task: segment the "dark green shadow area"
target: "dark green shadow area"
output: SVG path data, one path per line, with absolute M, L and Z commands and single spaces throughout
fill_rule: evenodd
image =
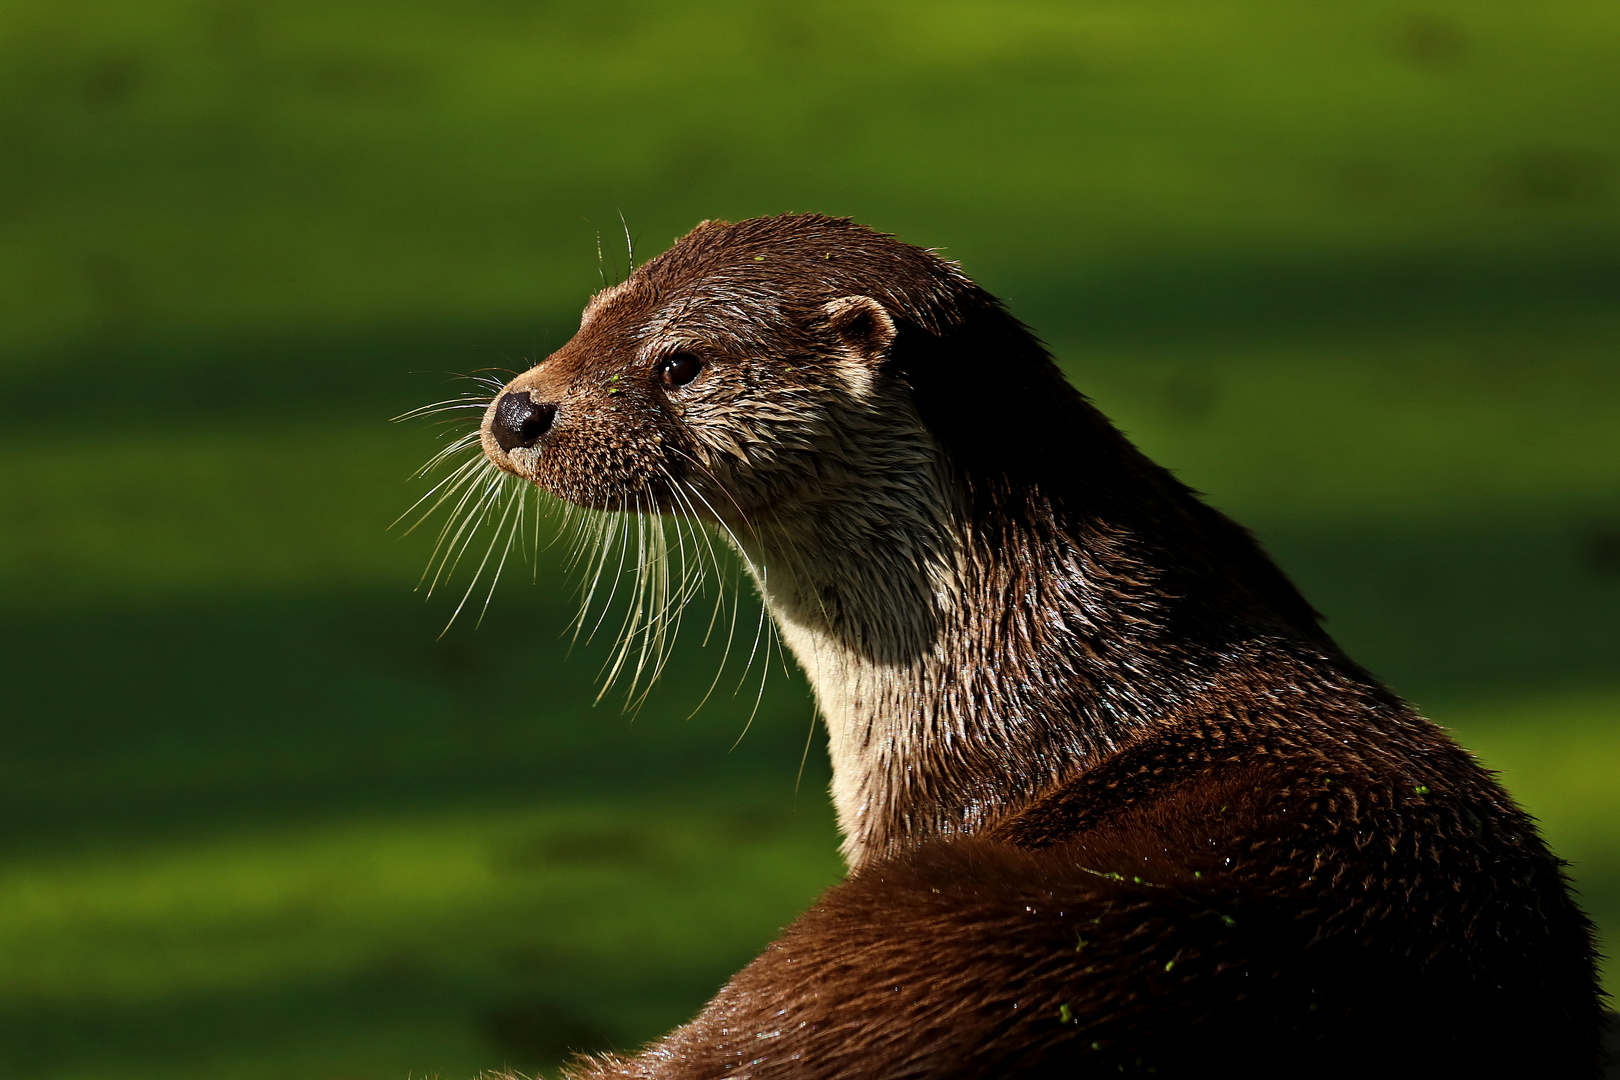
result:
M 757 661 L 740 691 L 741 665 L 734 662 L 701 712 L 685 721 L 713 682 L 722 649 L 688 647 L 677 654 L 638 716 L 621 712 L 622 693 L 592 707 L 603 646 L 582 647 L 570 662 L 568 638 L 557 636 L 574 612 L 552 602 L 525 606 L 519 585 L 475 628 L 471 617 L 440 639 L 447 607 L 403 597 L 318 597 L 0 618 L 5 695 L 26 722 L 10 726 L 0 842 L 14 851 L 163 835 L 471 803 L 516 802 L 687 790 L 701 783 L 775 786 L 790 796 L 809 733 L 810 706 L 801 682 Z M 824 802 L 825 756 L 811 754 L 802 786 L 805 802 Z M 753 648 L 755 618 L 749 614 L 733 648 L 734 661 Z M 751 725 L 761 675 L 767 685 Z
M 1608 244 L 1590 243 L 1555 249 L 1474 252 L 1409 250 L 1270 257 L 1245 252 L 1151 260 L 1126 258 L 1098 269 L 1054 263 L 1037 274 L 1025 269 L 988 283 L 1043 337 L 1096 344 L 1200 349 L 1238 345 L 1249 350 L 1288 340 L 1344 343 L 1411 331 L 1482 333 L 1528 323 L 1553 334 L 1558 326 L 1612 319 L 1614 298 L 1620 291 L 1620 251 Z
M 1616 650 L 1620 645 L 1620 560 L 1610 550 L 1610 528 L 1602 521 L 1571 512 L 1538 518 L 1390 523 L 1379 530 L 1349 525 L 1329 531 L 1283 526 L 1259 530 L 1269 549 L 1326 617 L 1329 630 L 1353 656 L 1404 695 L 1423 704 L 1519 696 L 1564 686 L 1605 685 L 1616 681 Z

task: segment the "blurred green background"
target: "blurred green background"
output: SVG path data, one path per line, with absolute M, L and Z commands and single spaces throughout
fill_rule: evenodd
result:
M 690 634 L 650 703 L 634 718 L 592 703 L 605 642 L 567 649 L 573 589 L 553 550 L 503 582 L 481 627 L 465 617 L 441 638 L 455 595 L 412 593 L 432 538 L 385 529 L 426 487 L 407 478 L 445 431 L 388 417 L 466 388 L 449 373 L 523 366 L 564 342 L 598 276 L 598 231 L 611 275 L 624 261 L 619 212 L 649 254 L 700 219 L 802 210 L 848 214 L 958 259 L 1051 342 L 1074 378 L 1149 451 L 1259 532 L 1352 652 L 1477 751 L 1542 822 L 1612 943 L 1620 934 L 1620 7 L 1590 0 L 1305 4 L 1280 0 L 972 0 L 924 3 L 516 0 L 340 2 L 5 0 L 0 18 L 0 1075 L 33 1078 L 456 1078 L 501 1065 L 550 1069 L 568 1046 L 629 1048 L 681 1020 L 839 874 L 819 736 L 798 779 L 811 715 L 803 684 L 774 667 L 750 729 L 755 681 L 688 718 L 719 661 Z

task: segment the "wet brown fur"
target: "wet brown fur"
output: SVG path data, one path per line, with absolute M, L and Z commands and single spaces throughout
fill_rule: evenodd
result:
M 1589 926 L 1532 823 L 1468 754 L 1341 653 L 1306 602 L 1248 534 L 1138 452 L 1065 380 L 1035 337 L 951 263 L 844 220 L 804 215 L 704 225 L 591 304 L 575 339 L 508 387 L 558 405 L 556 424 L 534 448 L 503 452 L 485 427 L 485 448 L 493 462 L 583 506 L 696 512 L 730 531 L 815 689 L 830 731 L 838 812 L 852 873 L 721 991 L 697 1018 L 635 1057 L 582 1061 L 578 1077 L 966 1077 L 1154 1075 L 1596 1075 L 1600 1015 Z M 687 387 L 660 385 L 659 362 L 679 351 L 701 358 L 703 373 Z

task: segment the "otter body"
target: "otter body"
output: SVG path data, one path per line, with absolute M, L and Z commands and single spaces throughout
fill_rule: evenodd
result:
M 581 1061 L 579 1077 L 990 1077 L 1169 1075 L 1597 1075 L 1600 1013 L 1590 929 L 1532 823 L 1469 755 L 1345 656 L 1320 628 L 1319 618 L 1248 534 L 1138 452 L 1065 380 L 1037 339 L 950 262 L 845 220 L 806 215 L 705 224 L 589 304 L 575 339 L 504 389 L 484 417 L 483 447 L 492 463 L 584 507 L 700 515 L 734 540 L 813 687 L 829 733 L 834 799 L 851 874 L 725 987 L 697 1018 L 635 1057 Z

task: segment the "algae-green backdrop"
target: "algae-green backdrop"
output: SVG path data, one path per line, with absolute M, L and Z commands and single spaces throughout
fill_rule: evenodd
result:
M 690 633 L 639 715 L 591 702 L 608 643 L 567 644 L 574 599 L 556 547 L 504 578 L 480 627 L 466 615 L 440 638 L 460 591 L 413 593 L 433 535 L 386 529 L 427 487 L 407 479 L 447 429 L 389 417 L 465 389 L 450 374 L 524 365 L 565 341 L 584 297 L 625 262 L 620 212 L 644 255 L 702 219 L 807 209 L 853 216 L 958 259 L 1051 342 L 1074 379 L 1153 454 L 1259 532 L 1352 652 L 1474 748 L 1543 822 L 1612 943 L 1620 930 L 1620 7 L 1594 1 L 962 0 L 958 2 L 449 0 L 5 0 L 0 23 L 0 1075 L 19 1078 L 457 1078 L 500 1065 L 549 1070 L 567 1047 L 631 1047 L 682 1019 L 839 873 L 819 735 L 798 778 L 811 719 L 804 686 L 773 657 L 740 664 L 692 720 L 719 657 Z

